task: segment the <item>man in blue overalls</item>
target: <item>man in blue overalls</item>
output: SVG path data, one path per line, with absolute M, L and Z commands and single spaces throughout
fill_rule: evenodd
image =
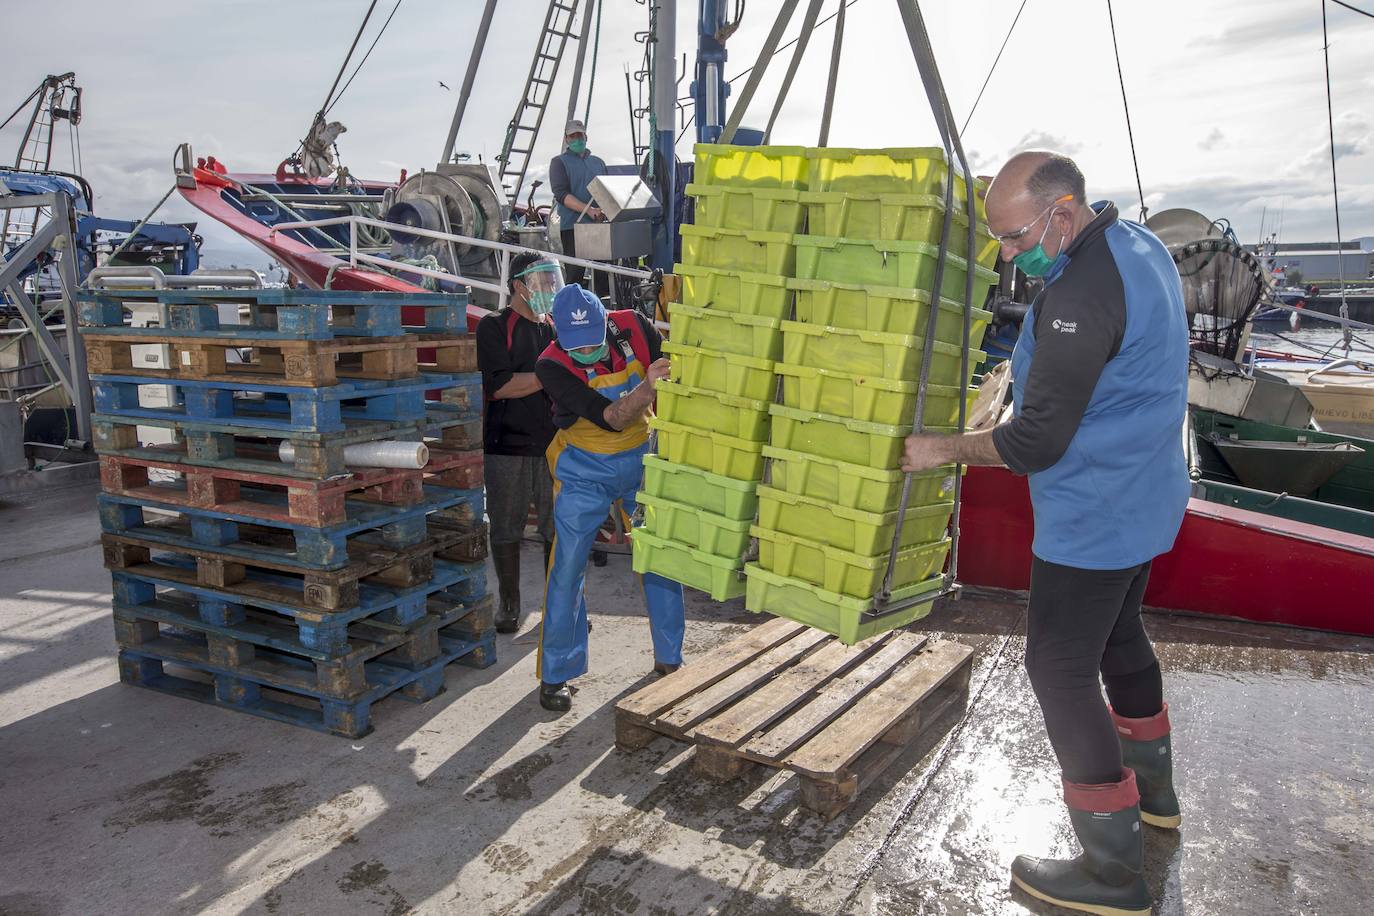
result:
M 576 285 L 568 285 L 556 295 L 552 315 L 557 335 L 536 364 L 536 376 L 554 404 L 555 436 L 546 456 L 554 484 L 554 545 L 549 568 L 539 648 L 540 705 L 560 713 L 571 708 L 571 692 L 566 682 L 587 672 L 588 616 L 584 592 L 585 568 L 597 530 L 616 504 L 627 531 L 636 507 L 635 494 L 641 484 L 643 457 L 649 450 L 647 416 L 652 408 L 655 384 L 669 375 L 669 361 L 661 355 L 661 337 L 652 324 L 632 309 L 607 313 L 598 297 Z M 680 665 L 684 626 L 683 586 L 651 573 L 643 577 L 657 673 L 668 674 Z
M 562 252 L 571 256 L 576 256 L 573 225 L 580 220 L 598 221 L 604 218 L 601 210 L 592 204 L 589 186 L 591 180 L 606 173 L 606 163 L 588 150 L 585 124 L 579 120 L 569 120 L 565 127 L 565 150 L 550 162 L 549 172 L 550 186 L 559 220 Z M 585 268 L 568 264 L 564 270 L 568 284 L 579 284 L 583 281 Z

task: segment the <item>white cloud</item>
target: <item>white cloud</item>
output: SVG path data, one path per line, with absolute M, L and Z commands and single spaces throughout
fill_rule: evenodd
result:
M 1225 139 L 1225 135 L 1219 128 L 1213 127 L 1211 131 L 1198 143 L 1198 147 L 1205 151 L 1211 151 L 1216 149 Z

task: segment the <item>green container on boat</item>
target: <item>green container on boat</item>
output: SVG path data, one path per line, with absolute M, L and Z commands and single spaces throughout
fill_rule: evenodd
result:
M 920 377 L 925 341 L 914 336 L 828 327 L 789 321 L 780 323 L 783 340 L 781 361 L 786 364 L 896 380 L 917 381 Z M 928 384 L 957 386 L 960 378 L 962 348 L 936 340 L 933 344 L 931 368 L 927 376 Z M 981 351 L 970 350 L 967 366 L 968 380 L 987 355 Z
M 798 409 L 893 425 L 909 424 L 914 419 L 919 383 L 915 381 L 901 381 L 872 376 L 854 375 L 833 370 L 777 363 L 774 369 L 782 379 L 783 405 Z M 925 426 L 958 426 L 960 388 L 929 384 L 924 409 Z M 977 395 L 976 389 L 967 392 L 967 403 L 971 406 Z
M 720 185 L 735 187 L 806 189 L 809 167 L 806 148 L 793 146 L 754 146 L 698 143 L 694 147 L 694 179 L 697 184 Z
M 922 242 L 856 239 L 809 234 L 794 236 L 796 277 L 842 283 L 933 290 L 939 251 L 937 246 Z M 960 302 L 964 301 L 967 261 L 952 252 L 946 255 L 941 281 L 941 296 Z M 973 305 L 981 305 L 986 297 L 987 288 L 996 281 L 996 273 L 975 265 Z
M 780 320 L 790 317 L 793 295 L 786 278 L 777 275 L 732 271 L 682 264 L 676 264 L 673 272 L 682 278 L 682 305 Z
M 727 353 L 665 340 L 662 346 L 663 352 L 669 356 L 672 366 L 672 380 L 687 386 L 755 400 L 767 401 L 772 399 L 776 392 L 775 361 Z
M 856 554 L 811 540 L 753 525 L 750 532 L 759 542 L 759 565 L 775 574 L 801 580 L 850 597 L 865 599 L 873 597 L 880 589 L 886 573 L 889 557 L 886 551 L 876 555 Z M 899 550 L 891 583 L 894 589 L 924 581 L 942 569 L 949 550 L 950 540 L 943 539 Z
M 685 224 L 680 227 L 683 263 L 726 270 L 789 276 L 793 275 L 795 260 L 794 235 L 790 233 L 716 228 Z
M 807 190 L 858 194 L 877 193 L 888 195 L 931 195 L 943 200 L 948 170 L 944 149 L 934 147 L 863 149 L 828 147 L 805 150 L 809 165 Z M 966 181 L 956 169 L 954 201 L 957 208 L 964 207 Z M 975 195 L 976 212 L 980 220 L 986 220 L 982 198 Z M 982 190 L 986 185 L 975 178 L 975 189 Z
M 908 335 L 924 340 L 929 315 L 930 293 L 924 290 L 839 283 L 817 280 L 789 279 L 786 284 L 795 294 L 795 321 L 812 325 Z M 942 298 L 936 325 L 936 340 L 958 346 L 963 342 L 963 309 L 961 292 L 958 298 Z M 979 348 L 992 313 L 976 307 L 971 310 L 969 347 Z M 975 305 L 984 301 L 987 285 L 983 284 L 982 292 L 975 290 Z
M 644 459 L 644 491 L 650 495 L 693 507 L 715 515 L 738 521 L 753 521 L 757 511 L 756 481 L 740 481 L 682 464 L 674 464 L 657 455 L 646 455 Z
M 927 616 L 943 586 L 943 576 L 934 576 L 929 580 L 892 591 L 894 602 L 913 601 L 910 606 L 877 618 L 868 618 L 864 614 L 871 609 L 873 602 L 826 590 L 808 582 L 775 574 L 756 563 L 748 563 L 744 570 L 747 580 L 746 609 L 753 612 L 774 614 L 832 633 L 849 646 L 871 637 L 909 624 Z
M 759 505 L 758 527 L 806 539 L 856 554 L 872 556 L 889 550 L 893 539 L 898 511 L 876 513 L 842 507 L 761 485 L 758 489 Z M 943 502 L 933 505 L 908 507 L 903 524 L 900 547 L 910 547 L 944 538 L 952 507 Z
M 944 229 L 944 202 L 940 196 L 917 194 L 889 194 L 870 192 L 807 191 L 800 194 L 807 211 L 807 232 L 812 235 L 850 238 L 924 242 L 933 245 L 940 243 Z M 975 230 L 976 263 L 986 268 L 995 267 L 999 245 L 980 221 Z M 950 227 L 949 246 L 952 253 L 967 259 L 967 214 L 961 206 L 956 208 Z
M 768 484 L 778 490 L 849 508 L 881 513 L 898 507 L 905 474 L 899 470 L 890 470 L 834 460 L 770 445 L 764 448 L 763 455 L 768 461 Z M 954 492 L 953 464 L 912 474 L 912 486 L 909 505 L 928 505 L 941 502 L 952 504 Z
M 632 569 L 639 574 L 653 573 L 706 593 L 714 600 L 724 601 L 744 594 L 745 588 L 739 558 L 727 559 L 671 541 L 658 538 L 641 528 L 632 531 Z
M 670 315 L 670 337 L 683 345 L 770 360 L 780 359 L 782 349 L 781 320 L 718 310 L 674 305 Z
M 657 413 L 663 420 L 709 432 L 719 432 L 750 441 L 765 442 L 768 438 L 770 420 L 767 402 L 738 397 L 689 387 L 668 380 L 656 385 Z
M 650 427 L 658 432 L 658 453 L 670 462 L 693 467 L 715 474 L 743 481 L 757 481 L 761 476 L 763 467 L 762 450 L 764 442 L 747 440 L 717 432 L 710 432 L 682 425 L 654 417 L 649 420 Z
M 694 199 L 693 225 L 744 230 L 760 230 L 791 233 L 801 231 L 807 213 L 800 200 L 800 191 L 788 188 L 766 188 L 690 183 L 685 188 L 685 193 Z
M 740 560 L 748 548 L 750 537 L 750 521 L 729 519 L 688 505 L 641 492 L 636 498 L 645 511 L 643 528 L 656 538 L 679 543 L 715 556 Z

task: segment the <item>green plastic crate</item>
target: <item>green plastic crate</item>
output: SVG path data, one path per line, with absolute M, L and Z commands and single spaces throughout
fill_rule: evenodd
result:
M 870 286 L 793 278 L 786 283 L 795 294 L 795 321 L 822 326 L 911 335 L 923 339 L 929 317 L 930 295 L 928 291 L 907 288 Z M 961 291 L 959 299 L 942 298 L 936 325 L 937 340 L 958 346 L 962 344 L 964 315 Z M 976 307 L 970 311 L 969 347 L 980 347 L 992 313 Z M 997 277 L 984 278 L 980 271 L 978 281 L 983 291 L 975 290 L 975 302 L 984 302 L 987 288 Z
M 781 322 L 777 319 L 682 305 L 673 305 L 670 314 L 670 337 L 679 343 L 689 346 L 769 360 L 780 358 L 782 347 Z
M 845 644 L 852 645 L 876 635 L 910 624 L 928 615 L 943 585 L 943 575 L 893 592 L 894 601 L 914 601 L 911 606 L 872 620 L 863 615 L 872 607 L 872 601 L 854 598 L 823 589 L 810 583 L 769 572 L 756 563 L 748 563 L 744 570 L 747 580 L 746 609 L 753 612 L 775 614 L 834 634 Z M 928 594 L 929 600 L 920 600 Z
M 761 485 L 758 489 L 759 507 L 758 525 L 763 528 L 807 539 L 857 554 L 872 556 L 889 550 L 893 539 L 898 511 L 875 513 L 843 507 Z M 942 502 L 934 505 L 907 507 L 899 545 L 904 548 L 941 539 L 945 533 L 952 510 L 950 504 Z
M 686 465 L 740 481 L 756 481 L 761 478 L 763 466 L 762 451 L 763 443 L 693 428 L 653 417 L 649 422 L 650 427 L 658 432 L 658 453 L 674 464 Z
M 650 495 L 693 507 L 729 519 L 749 522 L 755 518 L 757 510 L 756 482 L 736 480 L 686 465 L 672 463 L 656 455 L 645 455 L 644 460 L 644 491 Z
M 658 538 L 640 528 L 632 532 L 632 568 L 637 574 L 653 573 L 706 593 L 714 600 L 724 601 L 744 594 L 745 584 L 738 558 L 726 559 L 671 541 Z
M 782 379 L 782 402 L 786 407 L 892 425 L 910 424 L 915 414 L 919 382 L 850 374 L 826 369 L 777 363 L 774 369 Z M 925 425 L 958 426 L 960 389 L 956 387 L 928 384 L 924 412 Z M 967 402 L 970 408 L 977 395 L 976 388 L 967 392 Z
M 771 419 L 770 446 L 816 455 L 833 460 L 883 469 L 899 469 L 904 448 L 904 441 L 914 428 L 909 424 L 901 425 L 880 424 L 796 409 L 773 403 L 769 408 Z M 953 427 L 926 427 L 929 432 L 952 433 Z
M 886 512 L 898 507 L 905 474 L 900 470 L 891 470 L 839 461 L 770 445 L 764 448 L 763 455 L 768 461 L 768 484 L 776 489 L 841 506 L 872 512 Z M 952 504 L 954 491 L 953 464 L 912 474 L 912 486 L 909 505 L 928 505 L 940 502 Z
M 806 539 L 754 526 L 749 531 L 759 542 L 759 565 L 773 573 L 811 583 L 830 591 L 861 599 L 871 598 L 879 592 L 887 570 L 888 554 L 869 556 L 852 553 Z M 942 569 L 949 550 L 950 540 L 944 539 L 900 550 L 896 559 L 892 584 L 894 589 L 924 581 Z
M 805 147 L 771 146 L 752 146 L 717 144 L 695 144 L 694 149 L 694 181 L 699 184 L 743 187 L 806 189 L 809 170 Z
M 939 252 L 938 246 L 922 242 L 854 239 L 816 235 L 793 236 L 795 253 L 795 277 L 850 284 L 886 286 L 930 291 L 933 287 Z M 963 303 L 968 261 L 951 252 L 946 255 L 941 282 L 941 297 Z M 975 265 L 974 296 L 973 305 L 981 305 L 985 301 L 988 286 L 997 281 L 995 272 Z
M 683 285 L 682 303 L 688 306 L 776 319 L 790 318 L 793 295 L 784 277 L 766 274 L 733 272 L 711 268 L 679 264 L 674 266 L 674 273 L 681 277 Z
M 708 227 L 793 233 L 801 231 L 807 212 L 800 200 L 800 191 L 788 188 L 733 187 L 728 185 L 714 185 L 691 183 L 684 188 L 686 194 L 694 197 L 694 213 L 693 224 Z
M 809 162 L 807 187 L 811 191 L 924 195 L 934 195 L 943 200 L 948 169 L 944 149 L 933 147 L 910 148 L 856 149 L 850 148 L 816 148 L 805 151 Z M 954 201 L 957 207 L 964 207 L 966 181 L 956 168 Z M 980 220 L 986 220 L 983 199 L 975 195 L 976 212 Z M 975 178 L 975 189 L 986 189 L 985 183 Z
M 913 241 L 939 245 L 944 229 L 944 199 L 933 195 L 808 191 L 799 193 L 807 212 L 806 230 L 813 235 L 862 239 Z M 975 229 L 976 263 L 988 269 L 995 266 L 1000 245 L 987 231 L 985 224 L 981 223 Z M 951 222 L 949 242 L 951 252 L 967 259 L 967 213 L 958 207 Z
M 638 502 L 645 508 L 645 521 L 642 529 L 659 539 L 673 541 L 715 556 L 740 561 L 749 546 L 751 524 L 749 520 L 734 520 L 707 512 L 692 506 L 665 499 L 642 492 L 637 495 Z
M 732 271 L 770 274 L 784 277 L 793 275 L 796 259 L 795 236 L 790 233 L 715 228 L 685 224 L 680 227 L 683 263 Z
M 672 364 L 672 380 L 691 387 L 759 400 L 771 400 L 776 392 L 775 361 L 716 351 L 665 340 L 662 346 L 663 352 L 669 356 Z
M 657 406 L 656 413 L 665 421 L 705 431 L 715 431 L 750 441 L 763 442 L 768 439 L 770 421 L 767 402 L 738 397 L 685 386 L 671 381 L 663 381 L 656 386 Z
M 782 362 L 787 364 L 899 380 L 919 380 L 925 341 L 915 336 L 827 327 L 797 322 L 782 322 L 783 349 Z M 961 366 L 961 347 L 936 340 L 934 344 L 931 366 L 926 379 L 931 384 L 955 386 L 959 382 Z M 969 378 L 987 355 L 980 351 L 969 351 L 967 369 Z

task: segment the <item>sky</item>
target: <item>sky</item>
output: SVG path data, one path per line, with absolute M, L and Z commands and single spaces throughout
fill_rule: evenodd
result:
M 60 14 L 64 41 L 10 42 L 0 60 L 0 117 L 6 116 L 46 74 L 74 70 L 85 91 L 80 157 L 101 215 L 139 219 L 172 185 L 172 156 L 178 142 L 190 142 L 197 156 L 215 155 L 233 171 L 269 172 L 296 147 L 322 102 L 368 5 L 366 0 L 227 0 L 170 4 L 142 0 L 5 0 L 9 21 L 41 21 Z M 1182 206 L 1230 220 L 1244 243 L 1279 229 L 1284 242 L 1335 240 L 1319 0 L 1154 0 L 1150 3 L 1121 1 L 1113 7 L 1141 181 L 1150 211 Z M 1051 148 L 1075 157 L 1087 177 L 1090 197 L 1114 199 L 1128 217 L 1139 207 L 1105 0 L 1029 0 L 962 138 L 977 172 L 990 173 L 1020 148 Z M 329 115 L 349 127 L 339 142 L 343 162 L 358 177 L 395 180 L 401 169 L 433 168 L 442 150 L 482 7 L 480 0 L 405 0 L 358 76 Z M 849 8 L 830 145 L 864 147 L 939 145 L 894 0 L 858 0 Z M 1374 20 L 1329 3 L 1330 68 L 1343 237 L 1374 236 Z M 501 0 L 456 147 L 491 159 L 499 149 L 529 67 L 547 0 Z M 950 103 L 961 123 L 967 117 L 1018 8 L 1020 0 L 929 0 L 922 7 Z M 634 35 L 648 28 L 648 8 L 639 0 L 605 0 L 589 127 L 591 149 L 611 163 L 632 161 L 625 72 L 638 70 L 643 52 Z M 774 143 L 816 145 L 833 32 L 829 23 L 817 29 L 774 130 Z M 206 264 L 265 267 L 265 257 L 173 195 L 157 218 L 200 221 Z M 728 77 L 752 65 L 781 4 L 775 0 L 749 0 L 740 29 L 729 39 Z M 560 75 L 535 159 L 540 173 L 560 142 L 572 71 L 569 58 Z M 775 57 L 743 123 L 761 127 L 772 106 L 790 51 Z M 678 50 L 688 61 L 678 96 L 688 96 L 696 44 L 695 1 L 678 3 Z M 55 137 L 54 168 L 71 168 L 71 140 L 63 124 Z M 380 0 L 354 61 L 370 43 L 395 0 Z M 12 160 L 21 133 L 16 123 L 0 132 L 0 161 Z M 679 156 L 689 156 L 695 134 L 689 129 L 678 144 Z M 785 34 L 798 34 L 804 1 Z M 825 0 L 824 18 L 840 0 Z

